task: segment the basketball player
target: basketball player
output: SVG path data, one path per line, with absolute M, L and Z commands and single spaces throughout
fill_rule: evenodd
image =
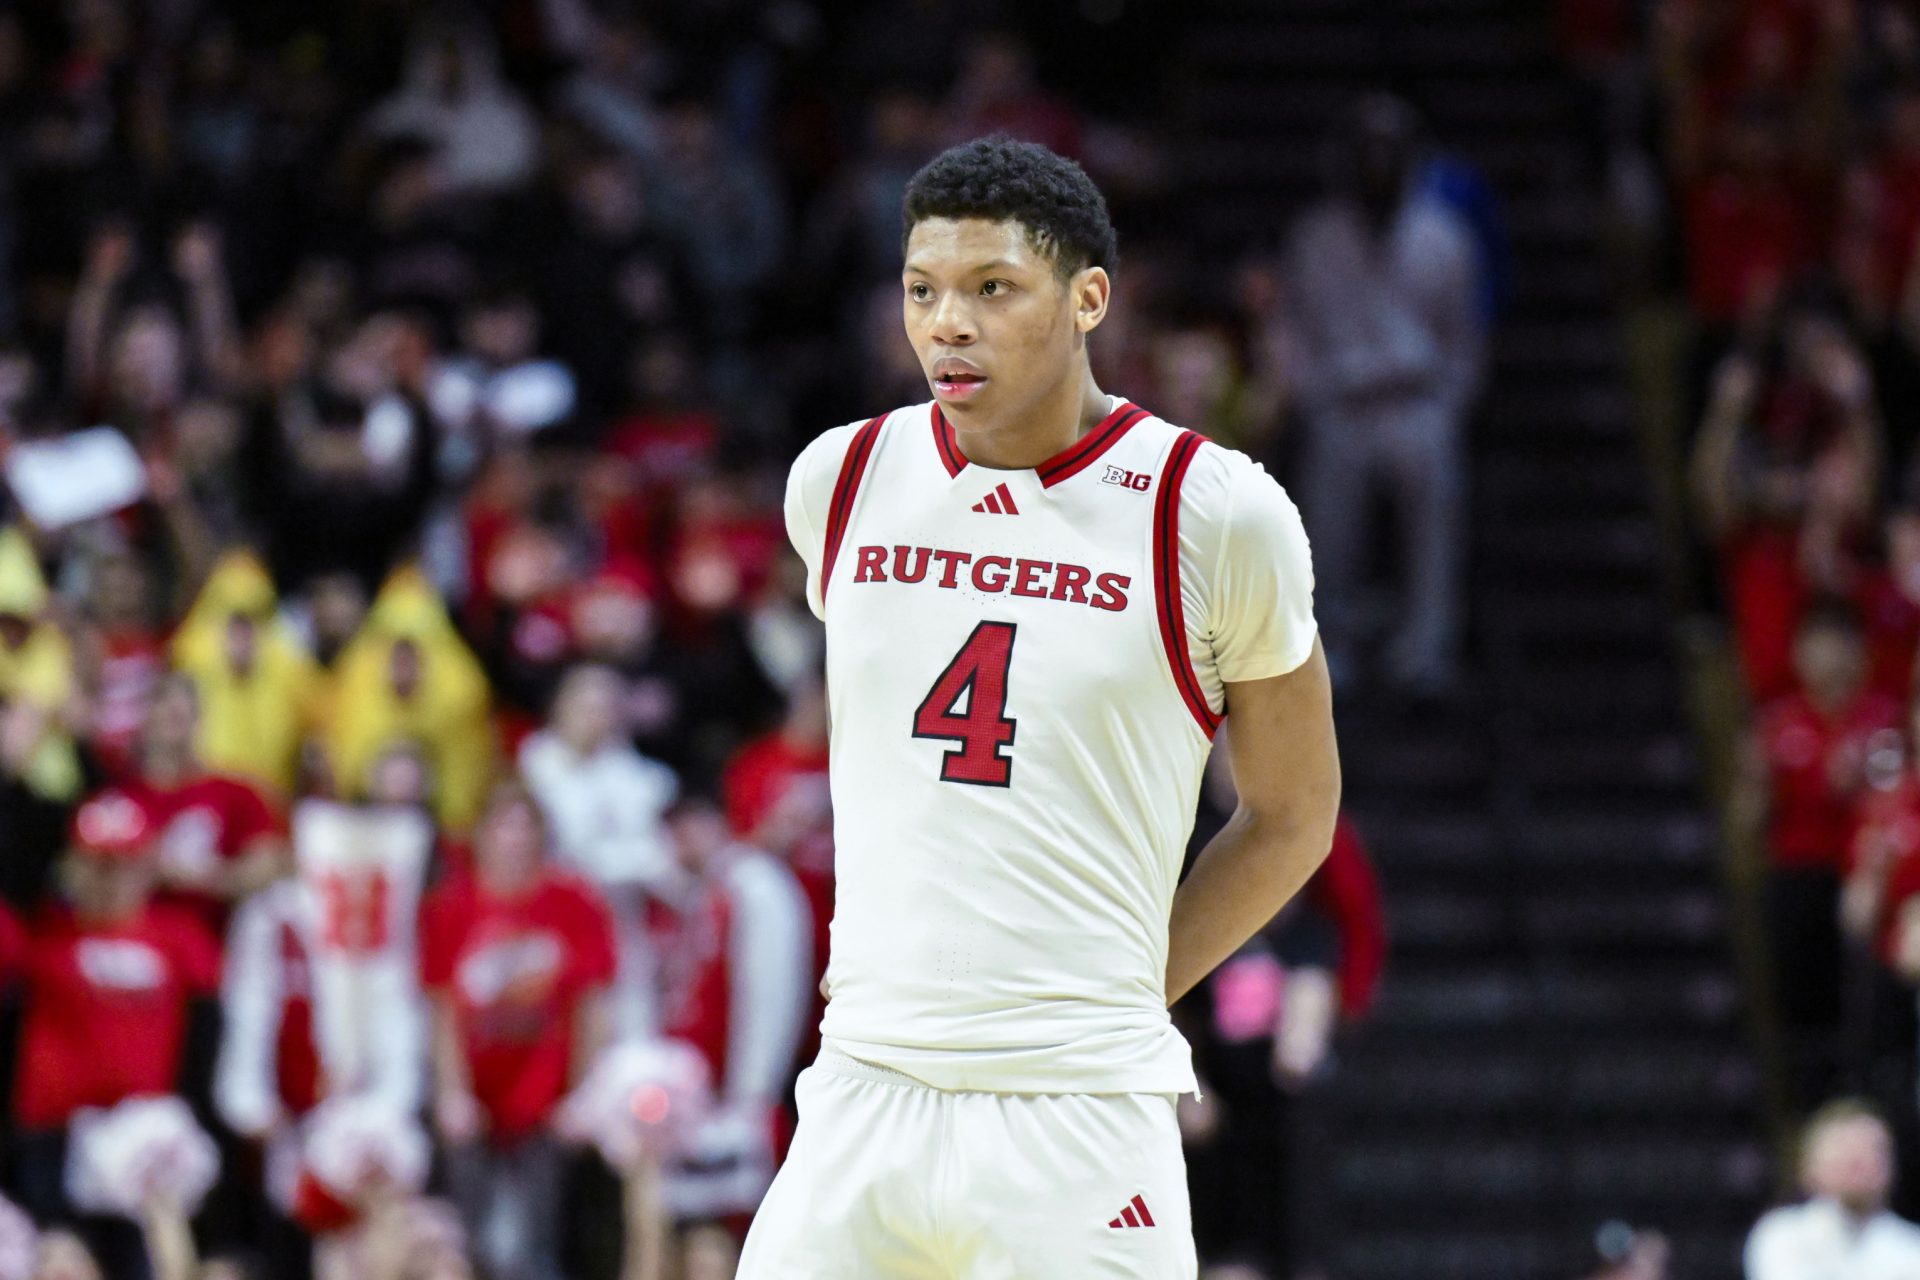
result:
M 903 315 L 934 400 L 826 432 L 793 465 L 785 506 L 790 537 L 809 567 L 809 602 L 827 624 L 838 883 L 821 1054 L 801 1076 L 796 1140 L 745 1242 L 743 1280 L 1068 1280 L 1193 1277 L 1197 1271 L 1174 1098 L 1197 1087 L 1189 1050 L 1167 1009 L 1272 916 L 1328 853 L 1340 789 L 1327 676 L 1312 616 L 1309 553 L 1295 507 L 1259 466 L 1098 388 L 1087 346 L 1108 309 L 1115 241 L 1103 198 L 1078 166 L 1040 147 L 995 137 L 947 150 L 912 179 L 905 201 Z M 1239 811 L 1174 892 L 1209 745 L 1228 713 Z

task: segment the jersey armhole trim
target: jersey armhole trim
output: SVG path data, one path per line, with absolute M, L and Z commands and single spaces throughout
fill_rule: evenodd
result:
M 830 502 L 820 577 L 820 599 L 824 609 L 837 554 L 848 524 L 852 507 L 878 435 L 888 416 L 883 414 L 871 420 L 855 433 L 843 461 Z
M 1174 442 L 1163 469 L 1156 497 L 1153 530 L 1153 568 L 1159 630 L 1176 686 L 1203 733 L 1211 740 L 1223 718 L 1212 711 L 1193 665 L 1187 642 L 1179 575 L 1179 507 L 1183 479 L 1204 439 L 1199 434 L 1183 430 Z

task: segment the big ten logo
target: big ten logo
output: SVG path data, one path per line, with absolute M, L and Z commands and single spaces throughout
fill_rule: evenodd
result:
M 315 877 L 312 883 L 319 899 L 321 943 L 328 949 L 357 954 L 369 954 L 385 950 L 390 940 L 390 887 L 386 874 L 378 868 L 354 873 L 327 871 Z
M 1151 480 L 1149 473 L 1134 472 L 1117 466 L 1106 465 L 1101 483 L 1116 485 L 1137 492 L 1146 492 L 1150 486 Z

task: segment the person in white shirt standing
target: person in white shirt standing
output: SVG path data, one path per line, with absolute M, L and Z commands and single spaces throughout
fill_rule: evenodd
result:
M 549 822 L 558 860 L 590 879 L 605 897 L 616 918 L 620 971 L 610 1012 L 616 1038 L 654 1032 L 658 1014 L 649 995 L 655 982 L 643 928 L 644 895 L 674 871 L 664 815 L 678 792 L 678 781 L 671 767 L 639 754 L 621 730 L 622 680 L 611 668 L 587 663 L 568 671 L 555 696 L 548 725 L 525 739 L 518 756 L 521 773 Z
M 1361 606 L 1373 490 L 1386 487 L 1398 510 L 1407 590 L 1387 652 L 1388 678 L 1412 695 L 1444 694 L 1456 674 L 1465 592 L 1467 444 L 1465 423 L 1483 371 L 1485 335 L 1476 309 L 1478 261 L 1471 231 L 1442 201 L 1418 189 L 1421 130 L 1410 109 L 1396 99 L 1375 95 L 1360 102 L 1334 156 L 1339 156 L 1329 197 L 1308 211 L 1293 230 L 1286 257 L 1294 339 L 1299 359 L 1292 369 L 1309 439 L 1303 483 L 1334 677 L 1343 687 L 1359 683 L 1355 639 L 1372 621 Z
M 1851 1099 L 1829 1103 L 1810 1120 L 1803 1143 L 1802 1184 L 1811 1198 L 1802 1204 L 1774 1209 L 1761 1219 L 1749 1237 L 1745 1252 L 1746 1280 L 1913 1280 L 1920 1275 L 1920 1227 L 1897 1217 L 1887 1207 L 1896 1180 L 1892 1135 L 1883 1116 L 1869 1104 Z
M 996 136 L 948 149 L 912 179 L 904 206 L 902 318 L 935 399 L 825 432 L 794 463 L 786 497 L 787 532 L 808 568 L 808 603 L 826 624 L 836 882 L 821 1054 L 799 1077 L 796 1139 L 743 1248 L 740 1280 L 1046 1280 L 1097 1275 L 1175 1280 L 1198 1273 L 1174 1098 L 1197 1087 L 1190 1052 L 1168 1009 L 1294 896 L 1328 854 L 1341 790 L 1327 674 L 1312 612 L 1312 570 L 1298 511 L 1261 467 L 1098 387 L 1088 347 L 1107 310 L 1116 240 L 1103 198 L 1079 166 L 1041 147 Z M 1175 892 L 1213 734 L 1227 714 L 1239 807 Z

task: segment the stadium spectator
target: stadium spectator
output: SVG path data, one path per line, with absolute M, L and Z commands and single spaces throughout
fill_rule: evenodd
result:
M 277 593 L 264 565 L 250 553 L 238 551 L 227 554 L 213 571 L 173 637 L 171 651 L 174 667 L 193 682 L 199 693 L 198 757 L 207 768 L 254 778 L 284 794 L 294 793 L 300 778 L 303 744 L 317 709 L 318 671 L 289 626 L 277 616 Z
M 1843 1275 L 1852 1280 L 1892 1280 L 1920 1268 L 1920 1228 L 1894 1215 L 1886 1206 L 1896 1178 L 1891 1137 L 1883 1117 L 1867 1104 L 1841 1099 L 1822 1108 L 1807 1125 L 1802 1147 L 1801 1184 L 1809 1199 L 1797 1205 L 1775 1209 L 1762 1218 L 1750 1234 L 1745 1251 L 1746 1280 L 1810 1280 Z
M 537 804 L 520 783 L 499 783 L 486 799 L 475 835 L 472 872 L 451 877 L 432 892 L 422 910 L 421 972 L 434 1006 L 432 1048 L 434 1123 L 446 1148 L 449 1177 L 475 1249 L 488 1275 L 503 1280 L 555 1280 L 559 1265 L 563 1153 L 545 1129 L 554 1108 L 589 1066 L 606 1039 L 605 991 L 616 971 L 614 930 L 606 907 L 586 884 L 547 863 L 547 833 Z
M 184 675 L 163 676 L 149 696 L 134 771 L 119 787 L 146 810 L 155 835 L 158 872 L 168 900 L 196 912 L 211 929 L 224 930 L 228 905 L 281 878 L 289 857 L 282 820 L 272 801 L 258 785 L 242 777 L 209 771 L 198 759 L 196 747 L 199 731 L 198 691 Z
M 1789 298 L 1751 351 L 1735 351 L 1716 372 L 1713 394 L 1691 464 L 1695 495 L 1708 535 L 1718 545 L 1735 633 L 1750 694 L 1761 702 L 1785 692 L 1792 682 L 1792 629 L 1811 593 L 1852 594 L 1851 561 L 1871 533 L 1881 453 L 1879 418 L 1868 370 L 1857 348 L 1817 291 Z
M 1788 123 L 1771 103 L 1756 101 L 1744 106 L 1723 126 L 1713 162 L 1686 190 L 1686 222 L 1691 265 L 1690 298 L 1697 313 L 1707 323 L 1729 328 L 1769 309 L 1786 285 L 1817 260 L 1817 244 L 1807 185 L 1795 180 L 1788 148 Z
M 120 774 L 132 767 L 136 744 L 154 684 L 168 667 L 162 609 L 154 576 L 143 558 L 127 550 L 100 556 L 91 566 L 85 626 L 76 637 L 76 670 L 90 710 L 84 733 L 85 744 L 108 773 Z
M 828 788 L 828 711 L 824 681 L 816 677 L 793 694 L 782 726 L 747 743 L 731 758 L 721 778 L 722 792 L 729 826 L 745 843 L 783 855 L 830 823 Z
M 24 1008 L 14 1094 L 16 1185 L 24 1207 L 44 1220 L 68 1216 L 64 1176 L 67 1125 L 82 1107 L 106 1107 L 137 1095 L 172 1093 L 178 1086 L 191 1004 L 213 993 L 219 980 L 218 945 L 199 920 L 150 902 L 155 880 L 154 849 L 156 833 L 143 807 L 126 795 L 109 791 L 93 797 L 78 809 L 63 870 L 67 901 L 37 920 L 28 943 Z M 94 1245 L 107 1250 L 116 1275 L 138 1254 L 138 1241 L 97 1222 L 89 1224 Z
M 668 843 L 662 819 L 678 788 L 672 770 L 635 752 L 621 734 L 621 681 L 610 668 L 584 664 L 571 670 L 561 683 L 547 726 L 521 743 L 519 767 L 553 827 L 555 855 L 601 885 L 643 883 L 661 878 L 669 869 Z
M 425 144 L 429 170 L 429 188 L 435 195 L 487 197 L 529 182 L 540 157 L 537 123 L 524 103 L 500 78 L 495 51 L 483 33 L 469 23 L 425 28 L 415 45 L 402 88 L 375 108 L 365 127 L 376 138 L 402 138 Z
M 1841 982 L 1839 922 L 1840 889 L 1853 822 L 1852 808 L 1863 787 L 1867 760 L 1877 740 L 1898 741 L 1902 707 L 1866 683 L 1865 657 L 1857 614 L 1844 603 L 1826 602 L 1808 610 L 1794 636 L 1797 689 L 1764 708 L 1749 745 L 1743 804 L 1747 822 L 1766 824 L 1768 935 L 1776 970 L 1774 989 L 1794 1048 L 1796 1095 L 1810 1104 L 1830 1086 L 1837 1053 Z
M 32 747 L 22 753 L 20 777 L 37 794 L 52 801 L 71 802 L 83 784 L 80 765 L 69 729 L 76 686 L 72 648 L 65 633 L 50 615 L 50 594 L 33 548 L 19 528 L 0 529 L 0 699 L 19 715 L 19 730 L 33 739 Z
M 473 823 L 483 800 L 497 751 L 489 712 L 489 686 L 476 658 L 454 627 L 438 595 L 415 567 L 403 567 L 390 577 L 374 601 L 360 631 L 339 653 L 329 695 L 324 738 L 329 766 L 341 795 L 363 796 L 370 767 L 390 746 L 415 742 L 425 752 L 434 784 L 433 801 L 436 818 L 448 830 L 463 831 Z
M 428 409 L 433 351 L 430 333 L 417 317 L 381 312 L 356 325 L 330 351 L 307 354 L 308 368 L 289 372 L 288 385 L 256 398 L 249 407 L 234 465 L 247 501 L 245 512 L 277 582 L 295 591 L 317 575 L 344 571 L 353 575 L 367 592 L 373 592 L 422 530 L 433 493 L 439 436 Z
M 1443 692 L 1455 676 L 1464 604 L 1466 420 L 1481 376 L 1483 336 L 1478 310 L 1475 252 L 1470 233 L 1450 210 L 1412 184 L 1423 147 L 1418 119 L 1397 99 L 1374 95 L 1358 105 L 1332 149 L 1329 195 L 1294 227 L 1288 250 L 1288 288 L 1300 357 L 1294 371 L 1310 442 L 1301 496 L 1315 555 L 1316 597 L 1336 683 L 1358 680 L 1356 646 L 1362 638 L 1367 497 L 1376 484 L 1390 484 L 1403 521 L 1407 601 L 1388 653 L 1388 673 L 1394 684 L 1421 695 Z
M 699 1166 L 669 1169 L 668 1205 L 684 1217 L 752 1213 L 770 1182 L 787 1134 L 780 1104 L 795 1069 L 803 1018 L 812 1005 L 812 929 L 808 902 L 791 872 L 771 854 L 734 839 L 719 805 L 696 793 L 678 800 L 668 816 L 674 854 L 682 879 L 655 905 L 651 920 L 661 971 L 663 1032 L 696 1046 L 707 1060 L 723 1115 L 709 1130 Z
M 232 300 L 221 261 L 222 245 L 216 228 L 204 223 L 188 225 L 175 240 L 171 266 L 187 297 L 186 323 L 150 290 L 134 289 L 143 273 L 140 247 L 130 224 L 112 220 L 94 235 L 68 318 L 66 370 L 72 394 L 90 419 L 113 424 L 138 442 L 158 439 L 193 390 L 224 388 L 237 372 L 237 341 Z
M 1908 735 L 1898 749 L 1880 748 L 1867 762 L 1867 785 L 1857 802 L 1841 916 L 1850 933 L 1873 950 L 1887 970 L 1908 985 L 1920 984 L 1920 876 L 1920 750 L 1920 702 L 1909 707 Z
M 540 356 L 541 316 L 532 294 L 507 284 L 476 297 L 461 320 L 462 350 L 436 365 L 427 396 L 435 419 L 449 430 L 488 439 L 499 436 L 518 438 L 557 428 L 574 418 L 580 401 L 575 375 L 567 363 Z
M 277 1262 L 292 1275 L 302 1274 L 307 1250 L 293 1231 L 290 1215 L 295 1207 L 298 1165 L 297 1123 L 320 1102 L 325 1081 L 317 1043 L 314 1010 L 313 942 L 304 888 L 290 877 L 256 892 L 235 910 L 227 938 L 221 995 L 222 1030 L 212 1089 L 213 1104 L 223 1123 L 240 1139 L 261 1145 L 264 1197 L 277 1220 L 261 1224 Z
M 617 927 L 619 970 L 611 1000 L 615 1036 L 636 1036 L 653 1029 L 658 1015 L 652 997 L 652 965 L 643 928 L 644 892 L 667 878 L 672 868 L 670 843 L 664 817 L 679 788 L 672 770 L 639 754 L 621 734 L 622 680 L 612 669 L 585 664 L 570 671 L 560 686 L 547 727 L 527 737 L 519 751 L 519 769 L 550 823 L 555 858 L 594 883 L 611 908 Z

